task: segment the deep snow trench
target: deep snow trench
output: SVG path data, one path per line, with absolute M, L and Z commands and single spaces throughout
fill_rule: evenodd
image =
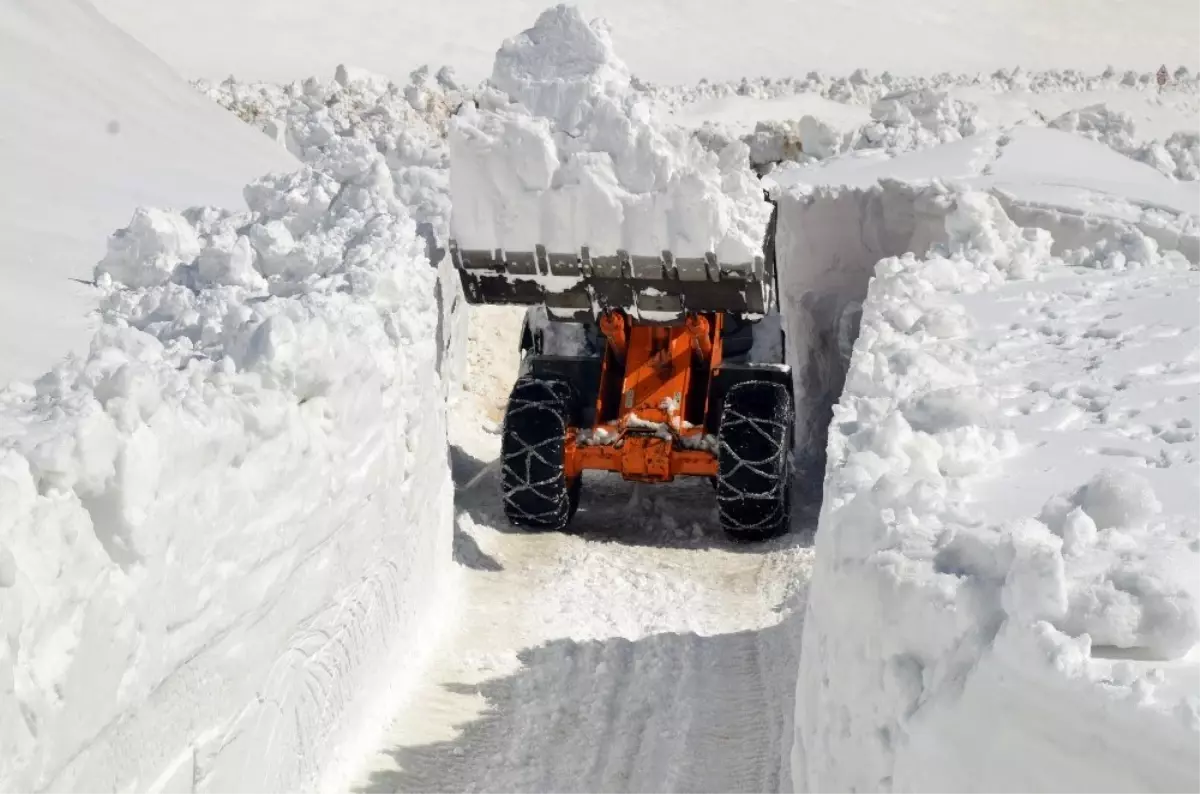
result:
M 305 164 L 303 171 L 255 180 L 228 209 L 138 210 L 93 272 L 105 318 L 89 354 L 0 392 L 0 705 L 0 790 L 1061 790 L 1200 790 L 1200 527 L 1197 523 L 1200 254 L 1200 138 L 1191 130 L 1200 84 L 1185 68 L 1160 92 L 1151 73 L 962 75 L 918 80 L 883 74 L 654 88 L 634 79 L 606 45 L 585 49 L 548 37 L 557 53 L 592 52 L 605 95 L 585 73 L 573 90 L 555 60 L 500 58 L 498 81 L 544 115 L 527 118 L 498 92 L 419 69 L 404 87 L 356 69 L 278 87 L 227 82 L 203 90 Z M 798 407 L 796 520 L 788 537 L 748 547 L 729 545 L 717 528 L 712 490 L 701 480 L 650 488 L 592 474 L 572 533 L 528 534 L 508 528 L 496 492 L 497 429 L 516 369 L 518 311 L 464 307 L 456 271 L 438 251 L 465 203 L 450 164 L 471 119 L 486 159 L 496 187 L 477 215 L 500 232 L 535 198 L 579 200 L 574 227 L 537 216 L 538 232 L 616 230 L 644 244 L 741 245 L 765 226 L 758 173 L 784 190 L 777 250 Z M 602 28 L 557 12 L 561 33 L 603 44 Z M 615 134 L 574 138 L 575 124 L 601 110 Z M 501 127 L 540 138 L 511 150 Z M 93 194 L 71 190 L 68 203 L 91 214 Z M 179 195 L 207 197 L 188 174 Z M 687 121 L 670 131 L 655 113 Z
M 726 542 L 715 519 L 715 502 L 708 482 L 683 480 L 669 486 L 637 487 L 605 472 L 587 476 L 580 510 L 569 534 L 523 532 L 509 527 L 503 517 L 494 467 L 500 440 L 494 435 L 514 373 L 521 312 L 499 307 L 473 307 L 469 352 L 473 390 L 453 408 L 450 428 L 458 510 L 455 549 L 469 610 L 430 664 L 429 673 L 352 787 L 361 791 L 662 791 L 791 791 L 786 761 L 792 741 L 795 675 L 815 513 L 800 516 L 792 533 L 769 544 L 741 547 Z

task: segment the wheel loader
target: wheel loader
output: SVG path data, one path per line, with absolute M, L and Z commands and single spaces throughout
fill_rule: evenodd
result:
M 782 361 L 755 362 L 749 356 L 754 325 L 778 310 L 773 212 L 762 255 L 749 262 L 721 262 L 712 252 L 700 257 L 677 257 L 667 250 L 652 256 L 622 251 L 550 251 L 538 244 L 533 251 L 466 250 L 451 238 L 448 247 L 468 303 L 530 306 L 522 333 L 523 366 L 509 396 L 502 428 L 500 481 L 504 510 L 511 524 L 533 530 L 563 531 L 577 510 L 584 471 L 608 471 L 639 483 L 667 483 L 678 477 L 704 477 L 713 481 L 721 527 L 732 540 L 756 541 L 786 532 L 789 523 L 792 431 L 794 423 L 792 375 Z M 547 351 L 546 332 L 563 323 L 576 327 L 572 349 Z

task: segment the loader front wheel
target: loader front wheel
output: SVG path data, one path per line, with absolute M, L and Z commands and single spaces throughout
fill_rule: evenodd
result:
M 501 488 L 505 515 L 513 525 L 539 531 L 560 531 L 568 525 L 578 506 L 582 477 L 569 481 L 566 476 L 564 452 L 571 411 L 572 389 L 565 381 L 523 377 L 518 379 L 511 392 L 504 420 L 501 447 Z
M 718 431 L 717 505 L 722 528 L 732 540 L 750 542 L 762 540 L 785 533 L 789 529 L 790 513 L 791 437 L 794 420 L 794 407 L 790 389 L 780 383 L 753 380 L 734 384 L 726 394 Z

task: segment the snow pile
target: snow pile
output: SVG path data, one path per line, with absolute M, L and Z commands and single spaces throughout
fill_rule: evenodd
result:
M 1150 151 L 1139 159 L 1152 164 L 1161 171 L 1178 179 L 1193 181 L 1200 180 L 1200 133 L 1181 131 L 1171 135 L 1161 144 L 1149 144 Z M 1173 175 L 1169 169 L 1172 161 L 1175 167 Z
M 646 88 L 657 109 L 694 128 L 703 146 L 715 152 L 738 138 L 749 146 L 751 163 L 762 174 L 780 163 L 814 164 L 850 151 L 873 156 L 894 156 L 966 138 L 991 127 L 1006 128 L 1021 125 L 1056 128 L 1094 139 L 1169 176 L 1184 180 L 1196 179 L 1200 148 L 1193 124 L 1199 83 L 1186 74 L 1155 95 L 1136 84 L 1128 87 L 1111 77 L 1072 81 L 1069 74 L 1040 75 L 1033 81 L 1019 71 L 989 80 L 948 75 L 926 80 L 856 74 L 844 82 L 857 90 L 852 93 L 833 91 L 825 80 L 728 84 L 723 91 L 706 84 L 710 96 L 702 92 L 659 95 L 660 89 Z M 1158 138 L 1135 134 L 1131 113 L 1148 120 Z M 1097 97 L 1124 108 L 1119 111 L 1097 102 Z M 752 130 L 743 120 L 759 119 Z M 868 105 L 870 118 L 861 110 Z
M 697 126 L 693 133 L 703 148 L 717 155 L 740 139 L 748 148 L 749 162 L 759 174 L 769 172 L 779 163 L 813 164 L 850 151 L 893 156 L 963 139 L 987 128 L 976 105 L 949 95 L 954 88 L 969 87 L 999 93 L 1018 90 L 1039 94 L 1109 90 L 1139 91 L 1154 75 L 1140 75 L 1130 83 L 1112 72 L 1090 77 L 1070 70 L 1036 73 L 999 71 L 989 77 L 943 74 L 932 78 L 873 75 L 861 70 L 846 78 L 828 78 L 815 72 L 803 79 L 766 79 L 714 84 L 705 81 L 689 89 L 663 89 L 627 76 L 617 60 L 604 66 L 600 84 L 625 86 L 625 92 L 648 102 L 654 111 L 675 113 L 682 126 Z M 478 100 L 481 90 L 462 86 L 447 66 L 431 78 L 428 66 L 414 71 L 403 88 L 379 75 L 340 66 L 333 81 L 306 80 L 285 85 L 196 82 L 202 92 L 287 147 L 294 155 L 309 163 L 334 136 L 364 137 L 387 154 L 399 191 L 419 223 L 429 223 L 427 235 L 435 252 L 445 247 L 450 211 L 448 152 L 444 143 L 450 116 L 465 102 Z M 1090 137 L 1178 179 L 1195 179 L 1200 173 L 1200 144 L 1195 133 L 1179 132 L 1162 141 L 1139 142 L 1128 115 L 1103 108 L 1069 111 L 1049 124 Z M 852 106 L 870 105 L 870 121 L 850 121 L 832 108 L 788 118 L 759 120 L 751 132 L 738 131 L 731 123 L 690 118 L 689 106 L 730 97 L 770 100 L 791 97 L 819 97 Z M 1182 66 L 1170 86 L 1180 96 L 1195 94 L 1200 85 Z M 748 106 L 741 114 L 776 112 L 765 106 Z M 1020 123 L 1045 123 L 1034 115 Z M 518 78 L 515 85 L 525 86 L 528 79 Z
M 1063 91 L 1089 92 L 1119 87 L 1158 93 L 1157 71 L 1117 70 L 1110 66 L 1097 75 L 1091 76 L 1074 69 L 1036 71 L 1028 72 L 1018 67 L 1012 70 L 1000 69 L 991 76 L 991 83 L 996 90 L 1007 92 L 1023 90 L 1041 93 Z M 1200 91 L 1200 73 L 1193 74 L 1187 66 L 1181 65 L 1170 71 L 1167 87 L 1172 90 L 1193 93 Z
M 811 164 L 840 154 L 852 147 L 854 142 L 860 138 L 862 127 L 848 129 L 832 121 L 811 115 L 805 115 L 796 120 L 770 120 L 757 122 L 753 132 L 739 137 L 746 144 L 750 163 L 760 173 L 768 173 L 779 163 Z M 707 123 L 696 132 L 697 139 L 709 150 L 719 152 L 739 138 L 722 125 Z M 900 136 L 893 131 L 893 141 Z
M 977 108 L 938 91 L 925 88 L 912 91 L 889 93 L 872 104 L 869 122 L 851 127 L 837 120 L 806 114 L 796 120 L 786 119 L 759 121 L 752 132 L 737 137 L 725 124 L 706 122 L 695 133 L 702 146 L 717 153 L 738 139 L 747 145 L 750 162 L 759 173 L 768 173 L 779 163 L 813 164 L 848 152 L 867 151 L 885 156 L 893 156 L 963 139 L 982 131 L 986 126 L 978 117 Z
M 338 159 L 329 155 L 350 140 L 366 145 L 382 154 L 392 177 L 394 193 L 417 223 L 418 234 L 425 240 L 427 257 L 438 266 L 441 319 L 439 330 L 440 369 L 449 385 L 458 385 L 465 371 L 465 320 L 459 280 L 445 251 L 449 233 L 450 211 L 449 159 L 445 138 L 450 114 L 470 94 L 458 85 L 450 68 L 442 68 L 432 80 L 427 69 L 415 70 L 403 88 L 381 76 L 339 65 L 333 80 L 324 81 L 313 78 L 284 85 L 256 83 L 246 84 L 229 79 L 215 86 L 200 80 L 196 86 L 207 96 L 286 147 L 297 159 L 319 168 Z
M 1133 159 L 1147 163 L 1166 175 L 1182 180 L 1200 180 L 1200 133 L 1189 131 L 1176 132 L 1163 142 L 1154 141 L 1143 143 L 1137 143 L 1134 121 L 1128 114 L 1112 110 L 1102 104 L 1068 112 L 1048 123 L 1050 127 L 1075 133 L 1103 143 Z
M 747 145 L 749 161 L 760 172 L 769 170 L 763 167 L 783 162 L 808 163 L 818 158 L 809 152 L 819 151 L 821 146 L 836 146 L 839 137 L 830 133 L 828 127 L 812 116 L 805 116 L 798 120 L 770 120 L 757 122 L 754 131 L 740 138 Z M 719 151 L 730 144 L 735 138 L 720 125 L 707 123 L 695 132 L 698 140 L 709 150 Z
M 1110 110 L 1106 105 L 1098 104 L 1070 111 L 1049 122 L 1050 127 L 1082 135 L 1109 145 L 1116 149 L 1131 147 L 1135 130 L 1134 122 L 1128 114 Z
M 847 75 L 828 75 L 818 71 L 811 71 L 804 78 L 786 77 L 745 77 L 739 80 L 713 82 L 705 78 L 692 85 L 662 86 L 639 81 L 639 87 L 656 101 L 670 107 L 680 107 L 708 100 L 723 99 L 737 96 L 763 100 L 776 99 L 802 94 L 814 94 L 838 102 L 869 105 L 894 90 L 910 90 L 956 84 L 972 79 L 963 75 L 941 75 L 933 77 L 898 77 L 886 72 L 875 76 L 867 69 L 858 69 Z
M 917 150 L 955 141 L 976 134 L 983 126 L 976 116 L 976 109 L 966 103 L 952 99 L 946 93 L 925 89 L 886 95 L 873 105 L 871 111 L 873 123 L 863 128 L 853 145 L 853 149 L 882 149 L 891 154 Z
M 552 251 L 571 251 L 588 244 L 596 253 L 609 254 L 621 249 L 649 256 L 668 249 L 681 256 L 696 256 L 714 250 L 722 261 L 743 263 L 760 254 L 770 212 L 757 181 L 748 168 L 746 146 L 734 142 L 717 153 L 706 151 L 688 132 L 656 121 L 642 95 L 631 84 L 628 69 L 616 56 L 602 22 L 588 23 L 576 8 L 561 5 L 543 12 L 532 29 L 506 41 L 497 54 L 490 89 L 465 106 L 453 120 L 450 135 L 453 232 L 464 248 L 530 251 L 540 242 Z
M 398 195 L 418 223 L 427 222 L 440 230 L 448 227 L 450 208 L 447 153 L 444 140 L 449 116 L 468 94 L 459 88 L 450 69 L 443 69 L 431 80 L 427 69 L 416 70 L 404 86 L 361 70 L 340 66 L 332 80 L 307 79 L 284 85 L 237 82 L 231 78 L 217 85 L 198 80 L 197 89 L 280 143 L 304 163 L 318 162 L 337 138 L 353 138 L 369 142 L 387 159 Z
M 398 681 L 417 661 L 440 604 L 453 512 L 436 336 L 435 271 L 430 266 L 383 157 L 363 141 L 340 138 L 317 168 L 258 180 L 244 189 L 249 211 L 144 209 L 112 237 L 95 277 L 104 291 L 103 323 L 87 357 L 68 361 L 35 383 L 0 392 L 0 636 L 0 789 L 81 789 L 295 790 L 313 787 L 337 766 L 364 728 L 385 718 Z
M 1196 577 L 1200 532 L 1195 513 L 1200 445 L 1194 426 L 1200 340 L 1194 309 L 1200 290 L 1196 268 L 1136 230 L 1113 223 L 1111 240 L 1057 259 L 1050 230 L 1019 228 L 994 196 L 933 185 L 911 193 L 908 210 L 901 206 L 899 185 L 828 194 L 822 204 L 898 197 L 862 225 L 861 258 L 897 250 L 896 228 L 933 240 L 909 239 L 902 250 L 929 252 L 888 257 L 875 265 L 844 390 L 833 412 L 814 576 L 805 620 L 797 698 L 794 780 L 804 790 L 1195 790 L 1200 784 L 1200 701 L 1194 689 L 1195 662 L 1183 659 L 1200 639 Z

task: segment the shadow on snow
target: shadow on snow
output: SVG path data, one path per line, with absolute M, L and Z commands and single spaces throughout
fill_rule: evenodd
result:
M 792 530 L 783 536 L 758 543 L 740 543 L 729 540 L 719 527 L 714 490 L 707 480 L 696 478 L 681 478 L 669 484 L 651 485 L 627 482 L 617 475 L 606 472 L 585 472 L 579 509 L 566 532 L 589 540 L 639 546 L 691 549 L 717 548 L 733 552 L 759 554 L 786 548 L 811 546 L 819 511 L 819 491 L 816 499 L 811 498 L 812 487 L 801 483 L 794 484 Z M 457 509 L 478 523 L 488 525 L 503 533 L 522 533 L 530 530 L 511 526 L 504 516 L 499 490 L 499 465 L 497 461 L 483 461 L 452 444 L 450 459 L 456 490 Z M 468 552 L 462 563 L 478 570 L 479 561 Z M 467 535 L 456 528 L 456 560 L 459 536 L 464 536 L 463 545 L 474 545 Z
M 783 791 L 792 788 L 786 758 L 792 743 L 795 675 L 803 607 L 799 604 L 785 621 L 766 629 L 711 636 L 674 633 L 657 634 L 633 641 L 622 638 L 577 642 L 566 638 L 519 652 L 520 670 L 476 685 L 445 684 L 446 696 L 482 699 L 483 707 L 476 717 L 455 726 L 456 738 L 417 746 L 401 746 L 385 751 L 399 768 L 375 771 L 359 792 L 475 791 Z

